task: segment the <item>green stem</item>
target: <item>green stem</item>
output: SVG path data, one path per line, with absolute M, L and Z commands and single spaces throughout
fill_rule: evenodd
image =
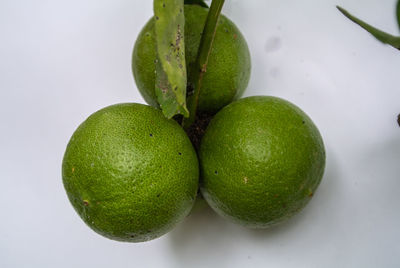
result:
M 338 6 L 337 5 L 338 10 L 349 19 L 360 26 L 371 34 L 377 39 L 383 43 L 388 44 L 398 49 L 400 49 L 400 37 L 397 37 L 384 32 L 378 29 L 359 19 L 350 14 L 348 11 Z
M 207 69 L 208 60 L 210 55 L 216 31 L 217 25 L 218 20 L 225 0 L 213 0 L 211 4 L 210 8 L 204 28 L 202 35 L 196 60 L 194 67 L 195 68 L 188 80 L 189 81 L 193 81 L 193 94 L 189 96 L 187 102 L 189 113 L 189 118 L 183 120 L 182 125 L 186 129 L 193 124 L 195 120 L 199 97 L 202 84 L 202 80 Z

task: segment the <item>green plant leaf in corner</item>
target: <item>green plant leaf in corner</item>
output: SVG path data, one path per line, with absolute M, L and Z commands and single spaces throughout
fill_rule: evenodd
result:
M 400 0 L 397 2 L 396 13 L 396 15 L 399 28 L 400 30 Z
M 349 19 L 360 26 L 371 34 L 378 40 L 385 44 L 388 44 L 398 49 L 400 49 L 400 37 L 394 36 L 384 32 L 378 29 L 359 19 L 350 14 L 348 11 L 338 6 L 337 5 L 337 9 L 344 15 Z
M 155 27 L 156 45 L 158 58 L 155 62 L 156 66 L 156 79 L 155 90 L 158 102 L 163 113 L 169 119 L 178 114 L 182 114 L 184 117 L 188 117 L 189 113 L 186 107 L 186 91 L 187 79 L 185 57 L 184 30 L 184 0 L 154 0 Z

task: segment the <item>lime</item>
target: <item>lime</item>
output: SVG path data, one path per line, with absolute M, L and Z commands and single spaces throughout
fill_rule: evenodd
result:
M 133 103 L 112 105 L 93 114 L 79 126 L 73 135 L 68 145 L 63 159 L 62 172 L 63 182 L 69 199 L 75 209 L 86 224 L 98 233 L 108 238 L 120 241 L 139 242 L 154 239 L 166 233 L 170 230 L 189 213 L 194 203 L 198 186 L 198 162 L 195 150 L 183 129 L 174 120 L 167 120 L 158 109 L 148 106 Z
M 251 67 L 249 50 L 246 42 L 239 30 L 229 19 L 222 15 L 219 20 L 215 37 L 206 72 L 204 76 L 200 93 L 198 110 L 201 112 L 208 112 L 213 113 L 242 95 L 247 86 L 250 76 L 250 71 Z M 156 52 L 154 30 L 154 18 L 151 18 L 141 31 L 136 41 L 133 52 L 132 61 L 132 69 L 136 84 L 141 94 L 147 103 L 153 106 L 158 107 L 155 91 L 155 68 Z M 196 57 L 202 33 L 208 12 L 208 9 L 197 5 L 185 5 L 185 26 L 184 30 L 185 44 L 185 55 L 187 67 L 188 77 L 190 77 Z M 193 81 L 188 80 L 188 87 L 189 91 L 193 86 Z
M 242 99 L 232 103 L 221 110 L 211 121 L 201 142 L 199 154 L 202 178 L 201 185 L 201 191 L 208 204 L 219 214 L 238 223 L 251 228 L 262 228 L 282 222 L 301 210 L 309 201 L 318 187 L 323 175 L 325 163 L 325 152 L 323 143 L 320 133 L 309 117 L 296 106 L 280 98 L 263 96 L 256 96 Z

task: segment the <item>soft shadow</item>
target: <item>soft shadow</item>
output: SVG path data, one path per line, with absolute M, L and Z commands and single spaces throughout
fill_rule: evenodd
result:
M 385 203 L 398 204 L 400 203 L 400 195 L 397 193 L 400 186 L 400 133 L 394 133 L 392 138 L 376 142 L 372 145 L 366 146 L 365 150 L 360 155 L 359 161 L 357 161 L 357 166 L 363 176 L 358 182 L 358 187 L 364 189 L 373 190 L 374 193 L 380 193 L 375 197 L 379 200 L 386 200 Z
M 234 226 L 219 216 L 207 205 L 207 206 L 192 212 L 186 219 L 171 232 L 169 234 L 171 246 L 171 255 L 175 257 L 175 262 L 174 267 L 190 267 L 196 267 L 203 266 L 204 256 L 207 256 L 208 259 L 216 259 L 220 254 L 227 255 L 222 252 L 229 248 L 230 242 L 227 242 Z M 224 260 L 220 260 L 218 263 L 223 266 Z
M 396 133 L 396 135 L 386 140 L 377 143 L 372 146 L 368 146 L 364 153 L 360 158 L 363 163 L 366 167 L 374 167 L 381 172 L 385 174 L 393 176 L 394 175 L 396 176 L 396 181 L 400 182 L 400 180 L 397 180 L 400 174 L 400 133 Z
M 224 259 L 220 256 L 226 256 L 235 251 L 236 248 L 240 246 L 241 242 L 259 243 L 272 245 L 276 244 L 277 240 L 288 240 L 300 232 L 307 232 L 307 228 L 312 228 L 316 221 L 321 221 L 330 215 L 326 211 L 331 211 L 338 191 L 340 191 L 340 183 L 337 182 L 340 175 L 336 159 L 332 151 L 329 151 L 327 157 L 327 163 L 324 177 L 318 189 L 309 204 L 298 214 L 286 222 L 274 227 L 266 229 L 248 229 L 230 222 L 217 215 L 208 205 L 204 208 L 196 211 L 187 217 L 185 221 L 179 225 L 169 234 L 169 238 L 171 245 L 171 255 L 174 257 L 178 267 L 187 267 L 188 263 L 196 267 L 204 265 L 204 255 L 209 259 L 218 259 L 220 267 L 224 267 Z M 336 217 L 333 214 L 329 217 Z
M 313 197 L 304 209 L 284 223 L 265 229 L 248 229 L 246 233 L 254 239 L 261 240 L 267 240 L 284 235 L 291 235 L 292 231 L 294 234 L 300 230 L 304 231 L 320 219 L 328 217 L 332 217 L 331 223 L 335 223 L 335 214 L 331 213 L 328 213 L 334 205 L 335 201 L 339 194 L 341 187 L 340 178 L 341 178 L 339 165 L 333 151 L 328 148 L 327 153 L 327 157 L 325 171 L 323 178 Z

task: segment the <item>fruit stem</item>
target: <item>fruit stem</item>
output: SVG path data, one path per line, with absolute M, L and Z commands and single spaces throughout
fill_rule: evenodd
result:
M 196 113 L 198 105 L 199 96 L 202 84 L 202 80 L 207 69 L 208 60 L 210 55 L 214 39 L 216 33 L 217 23 L 225 0 L 213 0 L 210 7 L 202 35 L 199 47 L 197 54 L 196 61 L 194 65 L 194 70 L 191 74 L 188 80 L 194 82 L 192 94 L 188 96 L 187 102 L 189 113 L 189 118 L 184 118 L 182 122 L 183 127 L 186 129 L 194 123 L 196 117 Z

